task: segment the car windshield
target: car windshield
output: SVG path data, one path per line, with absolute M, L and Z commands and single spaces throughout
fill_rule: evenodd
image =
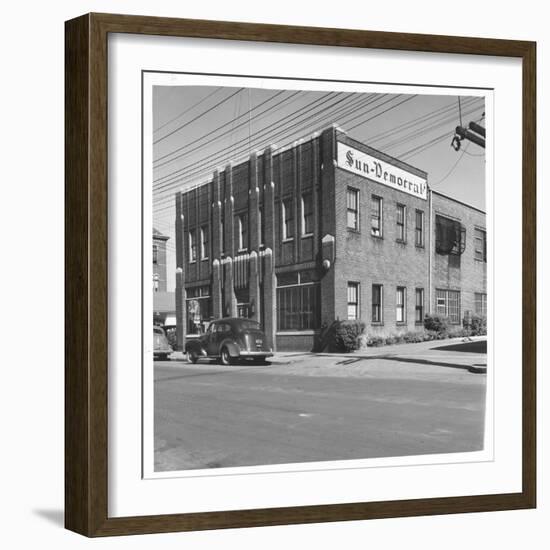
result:
M 260 330 L 260 326 L 258 322 L 252 320 L 248 320 L 244 319 L 243 320 L 239 320 L 236 324 L 236 328 L 239 330 L 243 331 L 252 330 Z

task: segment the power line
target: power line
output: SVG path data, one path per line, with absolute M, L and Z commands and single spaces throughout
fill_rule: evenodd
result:
M 198 142 L 230 124 L 232 125 L 230 129 L 210 141 L 213 142 L 231 133 L 236 129 L 247 123 L 245 122 L 233 127 L 235 121 L 244 116 L 244 115 L 235 116 L 232 120 L 225 123 L 211 131 L 206 133 L 190 142 L 185 144 L 170 152 L 154 160 L 153 164 L 155 164 L 178 152 L 182 151 L 191 144 L 195 145 Z M 158 164 L 153 168 L 157 169 L 187 155 L 196 150 L 201 149 L 204 145 L 200 145 L 186 151 L 182 154 L 175 157 L 163 163 Z M 303 92 L 297 91 L 290 96 L 277 103 L 256 116 L 259 118 L 262 115 L 277 107 L 286 101 Z M 286 92 L 286 90 L 277 93 L 252 109 L 255 110 L 279 95 Z
M 222 89 L 222 87 L 217 87 L 209 94 L 187 109 L 177 115 L 160 126 L 154 130 L 153 129 L 153 133 L 157 133 L 163 128 L 170 124 L 198 106 L 204 102 Z
M 165 181 L 161 184 L 156 186 L 156 190 L 170 188 L 177 186 L 183 175 L 190 176 L 198 177 L 204 173 L 208 175 L 217 164 L 218 159 L 226 157 L 223 153 L 227 147 L 214 154 L 218 156 L 212 160 L 211 154 L 199 160 L 208 160 L 205 163 L 188 165 L 176 171 L 169 181 Z M 255 134 L 257 136 L 261 134 L 269 137 L 268 142 L 272 143 L 274 139 L 289 132 L 298 126 L 304 126 L 307 121 L 313 118 L 318 121 L 318 114 L 311 116 L 304 120 L 295 123 L 290 126 L 285 127 L 288 123 L 286 119 L 282 119 L 282 123 L 265 129 Z M 350 104 L 344 108 L 342 107 L 333 113 L 327 112 L 324 118 L 329 118 L 335 116 L 337 112 L 342 112 L 342 109 L 347 109 L 355 102 L 354 109 L 361 103 L 365 106 L 380 98 L 369 99 L 361 98 L 352 98 Z M 329 109 L 333 108 L 339 103 L 349 98 L 343 98 L 332 104 Z M 283 130 L 273 134 L 273 129 L 282 126 Z M 304 111 L 294 119 L 301 117 L 312 109 Z M 246 138 L 240 141 L 242 151 L 244 152 L 243 145 L 246 141 Z M 257 147 L 258 142 L 258 136 L 255 142 Z M 322 128 L 327 123 L 321 123 Z M 315 108 L 320 107 L 318 104 Z M 346 113 L 346 116 L 351 113 Z
M 167 134 L 153 141 L 153 146 L 181 130 L 183 128 L 188 126 L 208 113 L 215 109 L 219 106 L 226 102 L 237 94 L 241 92 L 244 88 L 239 88 L 239 89 L 222 100 L 216 104 L 212 107 L 204 111 L 189 121 L 181 125 Z

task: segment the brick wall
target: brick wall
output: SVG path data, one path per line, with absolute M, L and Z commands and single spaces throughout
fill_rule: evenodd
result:
M 486 216 L 484 212 L 439 193 L 432 192 L 432 235 L 435 240 L 435 219 L 438 214 L 458 221 L 466 228 L 466 248 L 461 256 L 437 254 L 433 246 L 432 280 L 432 292 L 431 301 L 432 311 L 436 312 L 435 301 L 435 295 L 436 289 L 460 290 L 461 294 L 461 318 L 463 318 L 466 311 L 475 312 L 474 293 L 487 293 L 487 262 L 476 260 L 474 254 L 474 228 L 486 229 Z

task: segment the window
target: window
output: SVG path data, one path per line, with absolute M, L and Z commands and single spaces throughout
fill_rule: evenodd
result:
M 406 323 L 406 306 L 405 308 L 406 291 L 405 287 L 397 287 L 396 292 L 396 323 Z
M 474 228 L 474 257 L 476 260 L 485 262 L 487 261 L 486 254 L 486 231 L 478 228 Z
M 313 199 L 312 194 L 313 193 L 310 192 L 302 194 L 302 211 L 301 230 L 302 236 L 309 235 L 313 234 Z
M 158 246 L 157 244 L 153 244 L 152 246 L 152 250 L 153 264 L 157 264 L 158 262 Z
M 354 320 L 359 318 L 359 283 L 355 282 L 348 282 L 347 291 L 348 317 L 349 320 Z
M 189 261 L 191 262 L 195 262 L 197 258 L 197 249 L 196 236 L 196 232 L 194 229 L 189 231 Z
M 421 210 L 416 210 L 415 215 L 415 245 L 418 247 L 424 247 L 424 212 Z
M 188 288 L 186 292 L 187 334 L 200 334 L 205 332 L 206 326 L 212 318 L 212 303 L 210 295 L 210 286 Z
M 375 196 L 371 196 L 371 234 L 378 237 L 382 236 L 382 198 Z
M 382 292 L 383 290 L 382 285 L 374 284 L 372 287 L 372 323 L 382 323 L 382 302 L 383 296 Z
M 320 328 L 320 286 L 318 282 L 312 280 L 310 272 L 295 272 L 277 275 L 277 330 L 310 330 Z
M 281 204 L 282 218 L 282 236 L 283 240 L 293 239 L 293 216 L 292 199 L 284 199 Z
M 263 221 L 263 208 L 261 207 L 259 208 L 258 217 L 258 222 L 260 229 L 260 243 L 258 244 L 263 245 L 264 243 L 265 235 Z
M 244 213 L 237 216 L 238 246 L 238 250 L 244 250 L 248 248 L 248 217 L 246 213 Z
M 159 289 L 159 277 L 158 273 L 154 273 L 153 278 L 153 289 L 156 293 Z
M 402 242 L 406 242 L 406 206 L 399 204 L 397 204 L 396 216 L 397 234 L 396 240 Z
M 475 314 L 479 316 L 486 317 L 487 313 L 487 295 L 484 293 L 475 293 Z
M 461 255 L 464 251 L 466 247 L 466 228 L 457 220 L 451 219 L 440 215 L 436 215 L 436 253 L 443 255 Z
M 206 226 L 202 226 L 200 230 L 201 238 L 201 259 L 207 259 L 208 257 L 209 242 L 208 241 L 208 227 Z
M 415 288 L 415 323 L 422 324 L 424 319 L 424 289 L 420 288 Z
M 359 230 L 359 218 L 358 213 L 359 195 L 359 191 L 356 189 L 348 187 L 347 190 L 347 228 L 355 230 Z
M 460 324 L 461 320 L 460 303 L 460 292 L 450 290 L 436 289 L 436 311 L 438 315 L 449 318 L 449 321 L 453 324 Z

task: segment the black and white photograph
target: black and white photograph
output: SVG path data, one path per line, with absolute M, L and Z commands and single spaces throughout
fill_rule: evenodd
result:
M 185 84 L 187 75 L 160 75 L 143 110 L 151 115 L 152 127 L 144 129 L 144 184 L 143 272 L 143 324 L 146 383 L 153 384 L 152 424 L 154 449 L 143 449 L 153 457 L 153 471 L 160 474 L 245 467 L 298 465 L 302 468 L 362 464 L 414 464 L 487 459 L 491 446 L 492 417 L 487 370 L 491 331 L 491 187 L 486 146 L 492 140 L 488 114 L 492 97 L 489 90 L 366 83 L 339 83 L 275 79 L 202 76 L 203 84 Z

